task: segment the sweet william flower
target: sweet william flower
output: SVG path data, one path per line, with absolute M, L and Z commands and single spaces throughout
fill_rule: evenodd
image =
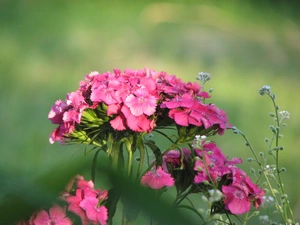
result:
M 166 186 L 170 187 L 174 185 L 174 180 L 169 173 L 168 173 L 164 171 L 163 170 L 161 166 L 160 166 L 155 170 L 157 171 L 148 171 L 141 179 L 141 184 L 145 186 L 148 186 L 153 189 L 160 189 Z
M 54 103 L 56 104 L 52 106 L 50 112 L 48 113 L 48 117 L 54 125 L 55 124 L 61 124 L 63 122 L 62 118 L 64 113 L 69 107 L 66 102 L 65 102 L 61 100 L 58 100 Z
M 156 108 L 156 103 L 157 99 L 153 96 L 149 94 L 147 89 L 145 88 L 140 88 L 132 94 L 131 94 L 128 96 L 127 97 L 125 103 L 130 109 L 131 113 L 135 116 L 139 116 L 144 114 L 149 116 L 153 114 L 155 112 Z
M 223 201 L 225 205 L 225 208 L 231 212 L 233 214 L 242 214 L 247 212 L 250 211 L 251 202 L 250 202 L 248 198 L 248 194 L 241 186 L 235 185 L 225 186 L 225 184 L 222 188 L 222 191 L 225 196 L 225 198 Z
M 39 212 L 38 212 L 33 220 L 33 225 L 72 225 L 72 222 L 70 218 L 66 217 L 66 214 L 64 209 L 57 205 L 56 205 L 49 209 L 49 214 L 47 211 L 43 210 Z
M 66 191 L 71 190 L 72 185 L 75 185 L 76 189 L 75 193 L 64 193 L 65 199 L 65 201 L 69 204 L 68 209 L 70 211 L 77 215 L 81 218 L 81 223 L 84 225 L 88 225 L 90 222 L 90 218 L 88 217 L 88 213 L 85 209 L 84 207 L 81 207 L 82 201 L 86 200 L 84 199 L 94 198 L 97 200 L 97 204 L 100 203 L 108 198 L 108 192 L 104 190 L 105 191 L 101 191 L 100 189 L 95 190 L 94 188 L 94 184 L 91 180 L 89 181 L 83 180 L 85 179 L 81 176 L 77 175 L 67 186 Z
M 85 210 L 87 217 L 91 222 L 99 222 L 100 224 L 101 225 L 105 225 L 107 224 L 108 216 L 108 212 L 106 207 L 104 206 L 99 206 L 98 204 L 99 200 L 95 197 L 93 196 L 89 196 L 82 200 L 79 205 L 81 208 Z

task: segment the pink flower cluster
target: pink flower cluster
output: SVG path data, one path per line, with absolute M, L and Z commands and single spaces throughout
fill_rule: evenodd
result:
M 241 159 L 237 158 L 233 158 L 232 160 L 227 160 L 226 156 L 222 153 L 221 149 L 217 147 L 215 143 L 210 142 L 208 143 L 204 143 L 202 149 L 196 149 L 196 152 L 200 159 L 196 161 L 194 168 L 197 173 L 194 179 L 194 183 L 201 183 L 205 181 L 209 182 L 213 182 L 217 183 L 218 181 L 223 180 L 222 191 L 225 197 L 224 199 L 225 209 L 229 210 L 233 214 L 242 214 L 246 212 L 250 211 L 251 202 L 257 210 L 262 202 L 262 198 L 264 195 L 264 191 L 251 181 L 244 171 L 236 167 L 234 164 L 238 164 L 242 163 Z
M 32 215 L 29 221 L 22 221 L 17 224 L 18 225 L 71 225 L 73 224 L 71 220 L 71 219 L 66 216 L 65 208 L 63 208 L 57 205 L 56 205 L 49 209 L 49 212 L 45 211 L 47 210 L 42 210 Z
M 78 175 L 67 184 L 66 190 L 61 196 L 62 200 L 68 203 L 67 210 L 71 212 L 80 217 L 82 225 L 97 224 L 103 225 L 107 225 L 108 215 L 108 211 L 104 204 L 108 197 L 108 191 L 102 191 L 99 189 L 94 189 L 94 183 L 91 181 L 86 181 L 82 176 Z M 48 212 L 46 210 L 42 210 L 33 214 L 29 220 L 30 221 L 21 221 L 16 225 L 72 225 L 73 223 L 71 219 L 66 215 L 66 207 L 62 207 L 58 205 L 54 205 Z
M 181 153 L 177 150 L 172 150 L 163 155 L 163 166 L 157 168 L 156 172 L 148 172 L 142 177 L 141 182 L 143 185 L 151 187 L 153 189 L 158 189 L 167 186 L 171 186 L 175 184 L 174 179 L 177 181 L 175 185 L 179 191 L 185 191 L 189 186 L 197 184 L 202 185 L 200 193 L 204 190 L 210 190 L 213 186 L 218 187 L 224 196 L 223 201 L 226 210 L 228 210 L 233 214 L 242 214 L 249 211 L 252 203 L 257 210 L 262 202 L 262 198 L 264 195 L 264 191 L 251 181 L 244 171 L 236 167 L 234 164 L 240 164 L 242 161 L 238 158 L 234 158 L 230 160 L 223 154 L 220 148 L 218 148 L 214 142 L 204 142 L 201 149 L 192 149 L 196 152 L 194 159 L 191 151 L 183 148 Z M 183 154 L 183 161 L 181 158 L 181 154 Z M 205 185 L 209 183 L 214 185 Z
M 80 82 L 80 88 L 74 92 L 69 93 L 65 101 L 59 100 L 55 102 L 50 111 L 48 117 L 53 123 L 60 125 L 50 134 L 50 143 L 57 141 L 63 143 L 66 137 L 76 129 L 76 124 L 80 124 L 82 119 L 83 113 L 87 108 L 97 111 L 104 103 L 106 111 L 104 116 L 100 112 L 96 113 L 101 121 L 107 122 L 114 131 L 130 130 L 134 132 L 151 132 L 155 127 L 159 127 L 161 123 L 165 123 L 167 116 L 169 121 L 180 126 L 192 126 L 203 127 L 207 129 L 213 126 L 215 131 L 222 134 L 228 125 L 227 120 L 226 113 L 212 104 L 204 104 L 202 100 L 210 97 L 207 92 L 202 92 L 199 84 L 190 82 L 186 83 L 174 75 L 169 75 L 164 72 L 156 72 L 153 70 L 138 70 L 126 69 L 123 74 L 120 70 L 115 69 L 113 73 L 109 72 L 101 74 L 97 72 L 93 72 L 85 76 L 85 80 Z
M 84 180 L 82 176 L 76 176 L 75 180 L 74 179 L 68 186 L 70 187 L 66 189 L 72 188 L 74 181 L 75 181 L 76 188 L 74 193 L 71 193 L 69 190 L 63 195 L 65 200 L 69 205 L 67 209 L 80 217 L 83 225 L 87 225 L 91 223 L 95 224 L 106 225 L 108 218 L 108 212 L 107 208 L 102 204 L 107 200 L 108 196 L 108 190 L 101 191 L 100 189 L 94 189 L 94 184 L 92 181 L 88 181 Z

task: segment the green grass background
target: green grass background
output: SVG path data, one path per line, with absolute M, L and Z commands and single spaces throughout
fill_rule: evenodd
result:
M 261 97 L 258 93 L 259 88 L 266 84 L 271 86 L 273 91 L 277 96 L 277 101 L 282 110 L 287 110 L 292 114 L 287 127 L 283 130 L 284 138 L 280 141 L 285 148 L 280 157 L 281 163 L 288 170 L 283 175 L 283 181 L 297 219 L 300 220 L 299 166 L 300 148 L 299 109 L 300 33 L 299 5 L 296 1 L 284 2 L 260 1 L 254 2 L 228 1 L 61 1 L 5 1 L 0 2 L 0 121 L 1 125 L 0 134 L 0 180 L 4 184 L 0 190 L 0 203 L 2 208 L 11 202 L 8 194 L 22 192 L 23 186 L 18 180 L 30 184 L 53 171 L 57 173 L 67 173 L 70 169 L 87 174 L 90 167 L 91 156 L 84 157 L 80 147 L 70 146 L 50 145 L 48 141 L 49 133 L 56 127 L 46 118 L 50 108 L 57 99 L 65 99 L 66 93 L 76 90 L 79 82 L 88 72 L 96 70 L 100 72 L 111 71 L 116 68 L 123 70 L 127 68 L 140 69 L 145 67 L 174 74 L 186 81 L 193 81 L 200 71 L 210 72 L 212 79 L 205 87 L 215 89 L 211 101 L 227 112 L 230 122 L 244 132 L 258 151 L 263 151 L 267 148 L 263 140 L 271 135 L 267 127 L 273 122 L 267 114 L 272 111 L 271 101 L 266 97 Z M 228 157 L 241 157 L 244 161 L 242 168 L 248 172 L 251 165 L 244 160 L 252 155 L 242 139 L 229 131 L 223 136 L 214 138 Z M 9 215 L 12 219 L 16 212 L 6 210 L 0 217 Z

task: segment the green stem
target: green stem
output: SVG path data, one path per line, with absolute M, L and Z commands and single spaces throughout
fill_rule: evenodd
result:
M 284 220 L 282 221 L 286 221 L 285 218 L 283 211 L 281 208 L 277 198 L 275 194 L 272 186 L 265 172 L 264 173 L 265 169 L 260 162 L 255 152 L 253 147 L 249 141 L 246 137 L 240 130 L 236 129 L 241 136 L 242 134 L 242 136 L 246 142 L 248 146 L 252 152 L 255 158 L 258 163 L 264 177 L 267 183 L 269 189 L 271 193 L 273 198 L 275 199 L 276 203 L 276 207 L 279 211 L 282 219 Z
M 269 94 L 269 95 L 272 100 L 275 112 L 277 126 L 276 133 L 275 147 L 278 148 L 279 146 L 279 142 L 280 124 L 281 126 L 280 122 L 278 112 L 279 107 L 277 106 L 275 101 L 275 97 Z M 281 178 L 279 166 L 279 151 L 277 148 L 276 153 L 276 170 L 280 192 L 281 195 L 284 195 L 285 193 L 283 186 L 283 184 Z M 293 223 L 295 223 L 295 220 L 288 200 L 286 200 L 286 204 L 284 207 L 285 220 L 284 220 L 287 224 L 288 215 L 287 217 L 286 206 L 287 206 Z
M 130 177 L 131 176 L 133 161 L 133 157 L 132 144 L 127 138 L 123 138 L 121 141 L 125 144 L 125 147 L 128 154 L 128 158 L 127 173 L 127 177 Z

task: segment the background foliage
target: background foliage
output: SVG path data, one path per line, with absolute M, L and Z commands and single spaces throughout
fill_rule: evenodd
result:
M 103 72 L 117 68 L 123 70 L 127 68 L 140 69 L 146 67 L 176 75 L 187 81 L 193 81 L 199 71 L 209 72 L 213 77 L 206 88 L 214 87 L 212 102 L 227 111 L 230 122 L 246 134 L 259 152 L 267 148 L 263 140 L 271 135 L 268 129 L 271 119 L 267 115 L 272 109 L 271 101 L 258 95 L 258 89 L 265 84 L 269 84 L 278 97 L 277 101 L 283 110 L 288 110 L 291 114 L 282 144 L 286 147 L 282 154 L 281 163 L 287 170 L 283 177 L 285 186 L 298 221 L 300 213 L 299 172 L 298 162 L 300 155 L 299 123 L 300 113 L 299 105 L 300 37 L 299 6 L 296 1 L 274 3 L 268 1 L 247 3 L 236 1 L 162 1 L 78 1 L 7 1 L 0 2 L 0 74 L 0 121 L 1 125 L 0 134 L 0 212 L 3 223 L 22 215 L 28 204 L 35 208 L 47 201 L 29 201 L 42 186 L 46 189 L 37 193 L 51 199 L 64 184 L 62 177 L 68 178 L 72 174 L 80 172 L 89 177 L 90 164 L 92 155 L 83 156 L 83 149 L 79 146 L 70 146 L 50 145 L 48 141 L 49 134 L 55 127 L 47 119 L 47 114 L 55 100 L 65 98 L 66 93 L 75 90 L 83 76 L 93 70 Z M 227 132 L 224 136 L 215 138 L 218 144 L 229 157 L 240 157 L 244 160 L 243 169 L 249 171 L 250 166 L 245 159 L 251 155 L 241 138 Z M 22 197 L 22 201 L 14 202 L 17 197 Z M 108 180 L 103 174 L 100 180 Z M 14 206 L 14 212 L 6 205 Z

